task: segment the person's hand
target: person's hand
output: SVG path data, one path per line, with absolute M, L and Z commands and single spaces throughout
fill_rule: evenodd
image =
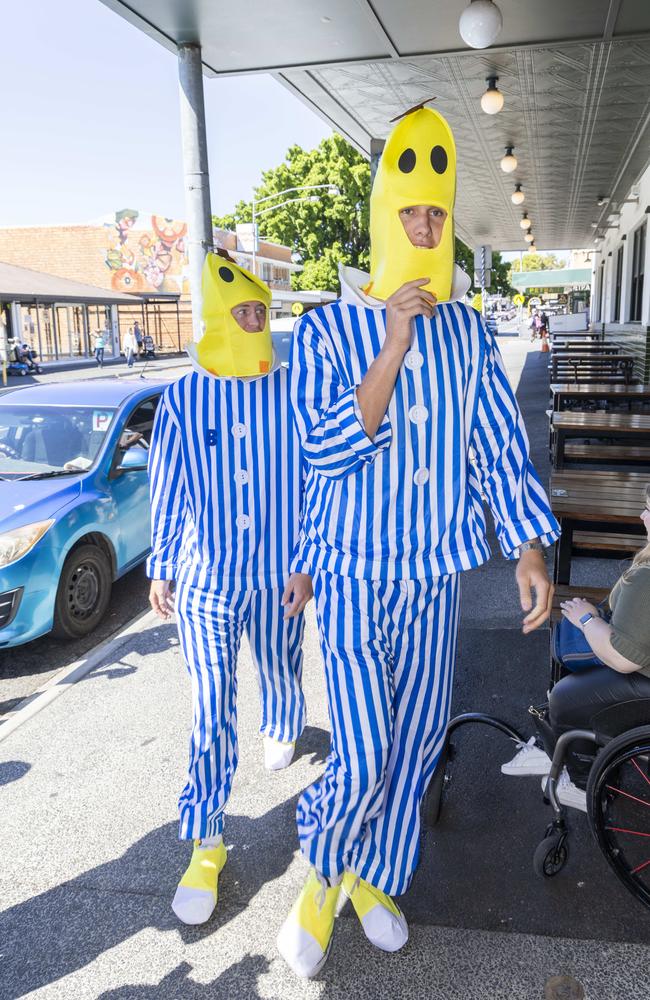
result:
M 575 626 L 582 629 L 582 625 L 579 619 L 584 615 L 590 612 L 596 617 L 599 617 L 598 609 L 586 599 L 578 598 L 574 598 L 567 601 L 562 602 L 560 606 L 562 611 L 562 615 L 570 621 Z
M 410 348 L 412 334 L 411 321 L 416 315 L 422 315 L 430 319 L 434 314 L 437 300 L 435 296 L 421 287 L 429 282 L 430 278 L 421 278 L 407 282 L 394 292 L 386 301 L 386 346 L 399 348 L 405 352 Z
M 302 612 L 313 595 L 312 581 L 309 575 L 301 573 L 292 573 L 289 579 L 282 595 L 281 604 L 285 609 L 283 618 L 286 620 L 293 617 Z
M 551 612 L 554 589 L 549 578 L 545 562 L 541 552 L 530 548 L 522 554 L 518 561 L 516 572 L 516 580 L 519 590 L 521 607 L 524 612 L 528 612 L 522 622 L 522 632 L 527 634 L 537 628 L 549 618 Z M 532 594 L 534 589 L 536 601 L 533 607 Z
M 166 621 L 170 618 L 174 611 L 174 599 L 171 587 L 172 581 L 168 580 L 152 580 L 149 595 L 149 600 L 152 608 L 157 615 L 162 619 Z

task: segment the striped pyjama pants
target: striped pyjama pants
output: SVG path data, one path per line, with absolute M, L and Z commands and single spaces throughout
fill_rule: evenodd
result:
M 283 742 L 290 742 L 299 738 L 305 723 L 305 706 L 301 686 L 304 615 L 283 621 L 282 590 L 275 588 L 229 592 L 210 591 L 177 581 L 176 608 L 180 645 L 191 679 L 192 703 L 192 728 L 190 737 L 188 779 L 179 799 L 179 835 L 181 839 L 212 837 L 222 833 L 224 810 L 229 796 L 238 758 L 236 697 L 237 691 L 236 663 L 243 631 L 247 632 L 254 662 L 257 668 L 261 703 L 261 734 Z
M 325 666 L 332 739 L 324 776 L 301 795 L 296 813 L 302 855 L 326 877 L 336 877 L 348 869 L 390 895 L 405 893 L 417 866 L 419 852 L 420 804 L 442 748 L 450 710 L 459 610 L 458 573 L 425 580 L 376 582 L 318 572 L 314 578 L 316 609 Z

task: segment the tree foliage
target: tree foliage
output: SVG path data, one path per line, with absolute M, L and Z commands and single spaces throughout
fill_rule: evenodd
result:
M 256 201 L 294 187 L 325 184 L 334 185 L 339 193 L 331 193 L 326 190 L 293 192 L 277 199 L 278 204 L 290 199 L 290 203 L 278 209 L 266 210 L 273 202 L 263 203 L 258 207 L 258 221 L 260 236 L 286 245 L 302 257 L 303 270 L 291 278 L 294 289 L 336 289 L 338 285 L 338 262 L 366 269 L 369 264 L 369 217 L 370 165 L 341 135 L 334 134 L 322 140 L 316 149 L 306 150 L 297 145 L 290 147 L 282 164 L 263 172 L 261 184 L 254 191 Z M 217 226 L 234 229 L 236 222 L 252 222 L 252 204 L 241 200 L 231 214 L 213 220 Z
M 335 134 L 323 139 L 316 149 L 306 150 L 297 145 L 290 147 L 282 164 L 263 172 L 261 183 L 253 190 L 256 202 L 273 195 L 279 196 L 257 205 L 257 217 L 260 236 L 288 246 L 302 258 L 302 272 L 292 275 L 292 287 L 297 290 L 321 289 L 338 290 L 338 263 L 344 263 L 367 271 L 370 257 L 369 231 L 370 165 L 341 135 Z M 237 223 L 252 222 L 252 202 L 240 201 L 231 213 L 212 219 L 217 227 L 234 230 Z M 494 252 L 491 290 L 510 295 L 509 267 Z M 455 260 L 473 279 L 473 252 L 457 238 L 455 245 Z M 306 185 L 333 185 L 339 193 L 331 193 L 326 190 L 281 192 Z
M 559 269 L 565 266 L 565 262 L 552 254 L 524 253 L 523 258 L 523 272 L 542 270 Z M 519 259 L 515 259 L 511 265 L 512 272 L 517 273 L 522 272 L 522 263 Z

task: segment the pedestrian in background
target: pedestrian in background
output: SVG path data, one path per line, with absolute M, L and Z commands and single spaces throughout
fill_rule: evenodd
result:
M 142 352 L 143 342 L 143 334 L 140 328 L 138 320 L 134 322 L 133 332 L 135 340 L 135 345 L 138 356 L 140 356 Z
M 123 341 L 123 348 L 128 368 L 133 366 L 137 344 L 133 330 L 130 326 Z
M 100 368 L 103 367 L 105 344 L 105 339 L 102 331 L 96 329 L 94 336 L 95 356 L 97 363 Z

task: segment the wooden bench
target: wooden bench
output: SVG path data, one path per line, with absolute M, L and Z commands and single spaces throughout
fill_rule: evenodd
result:
M 627 439 L 633 441 L 635 447 L 647 447 L 650 443 L 650 415 L 622 413 L 564 411 L 551 413 L 552 449 L 552 463 L 557 470 L 563 468 L 565 459 L 565 447 L 568 438 L 575 437 L 590 439 Z
M 597 382 L 591 383 L 587 382 L 582 384 L 558 383 L 552 383 L 550 387 L 553 409 L 559 411 L 567 409 L 570 404 L 582 407 L 600 402 L 611 404 L 627 403 L 630 407 L 636 403 L 650 403 L 650 384 L 605 384 Z
M 562 533 L 555 552 L 554 580 L 558 584 L 570 584 L 571 560 L 574 554 L 589 554 L 609 558 L 619 558 L 621 553 L 629 555 L 632 550 L 632 536 L 638 537 L 641 545 L 645 542 L 646 532 L 639 516 L 645 505 L 645 490 L 650 477 L 647 473 L 593 470 L 589 471 L 565 471 L 552 472 L 550 486 L 551 506 L 561 525 Z M 586 532 L 577 549 L 574 543 L 574 535 L 579 532 Z
M 636 465 L 646 465 L 650 470 L 650 446 L 632 447 L 608 444 L 601 445 L 592 443 L 583 444 L 574 442 L 567 442 L 564 447 L 564 464 L 571 462 L 589 463 L 595 462 L 601 465 L 623 464 Z
M 569 382 L 588 381 L 593 382 L 617 380 L 628 383 L 632 380 L 634 360 L 630 354 L 619 354 L 605 353 L 598 355 L 581 354 L 561 355 L 554 353 L 551 357 L 550 371 L 552 382 L 565 381 Z

